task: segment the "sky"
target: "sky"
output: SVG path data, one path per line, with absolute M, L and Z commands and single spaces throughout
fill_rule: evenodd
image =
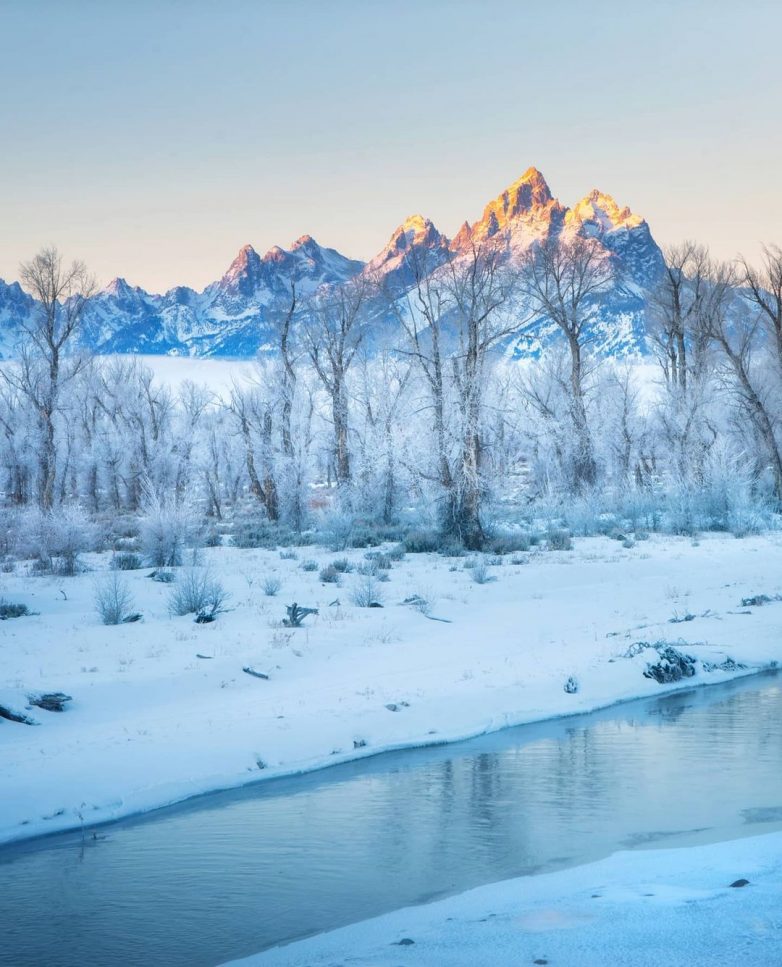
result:
M 243 243 L 262 251 L 306 233 L 354 258 L 371 258 L 406 216 L 420 211 L 449 236 L 531 165 L 540 168 L 560 202 L 571 205 L 595 186 L 645 217 L 661 245 L 695 237 L 723 259 L 742 253 L 756 260 L 762 243 L 782 242 L 782 62 L 779 56 L 782 10 L 780 2 L 706 0 L 593 2 L 477 0 L 280 0 L 263 2 L 0 0 L 0 279 L 16 279 L 19 263 L 49 243 L 85 261 L 103 285 L 117 275 L 155 292 L 183 283 L 199 288 L 220 277 Z

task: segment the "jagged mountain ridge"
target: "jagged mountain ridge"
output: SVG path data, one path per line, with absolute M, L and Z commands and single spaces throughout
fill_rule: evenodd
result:
M 662 256 L 645 220 L 617 204 L 612 197 L 594 190 L 570 208 L 562 205 L 552 194 L 541 172 L 532 167 L 486 206 L 480 220 L 464 225 L 451 240 L 420 214 L 407 218 L 392 234 L 386 246 L 368 263 L 350 259 L 304 235 L 286 250 L 276 245 L 261 257 L 250 244 L 243 246 L 223 276 L 200 292 L 180 285 L 161 295 L 152 294 L 117 277 L 90 301 L 80 339 L 85 347 L 99 354 L 120 353 L 178 354 L 195 356 L 252 357 L 268 343 L 270 313 L 289 297 L 291 278 L 296 278 L 298 291 L 305 296 L 324 286 L 339 285 L 364 271 L 385 280 L 393 291 L 403 292 L 411 283 L 406 258 L 412 247 L 425 250 L 428 264 L 435 267 L 473 243 L 491 238 L 507 248 L 508 258 L 515 258 L 537 241 L 580 234 L 597 238 L 621 269 L 621 278 L 594 308 L 591 326 L 594 341 L 603 353 L 645 352 L 644 319 L 648 292 L 662 270 Z M 35 309 L 33 300 L 15 283 L 0 282 L 0 351 L 10 357 L 24 322 Z M 545 323 L 534 340 L 521 339 L 514 345 L 517 353 L 535 352 L 546 336 Z

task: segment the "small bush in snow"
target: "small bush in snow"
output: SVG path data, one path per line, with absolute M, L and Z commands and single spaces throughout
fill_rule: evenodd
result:
M 0 598 L 0 620 L 6 620 L 30 615 L 30 611 L 25 604 L 8 602 Z
M 301 569 L 305 572 L 313 572 L 318 570 L 318 563 L 313 560 L 307 560 L 301 563 Z
M 281 560 L 298 560 L 298 555 L 295 551 L 291 550 L 282 550 L 278 553 Z
M 141 569 L 143 565 L 142 559 L 138 554 L 129 552 L 115 553 L 112 558 L 111 564 L 112 570 L 128 571 Z
M 386 570 L 391 570 L 392 566 L 392 560 L 390 556 L 383 552 L 375 551 L 365 554 L 365 559 L 374 565 L 375 569 L 379 571 Z
M 439 548 L 438 552 L 442 557 L 461 558 L 466 556 L 467 552 L 463 544 L 452 538 L 444 538 Z
M 95 528 L 79 507 L 69 506 L 47 513 L 32 509 L 21 514 L 17 518 L 19 548 L 23 556 L 35 558 L 35 571 L 39 573 L 54 573 L 66 576 L 72 576 L 81 570 L 79 556 L 95 546 L 96 536 Z
M 433 605 L 436 600 L 434 593 L 429 588 L 422 588 L 420 592 L 409 598 L 405 599 L 404 603 L 410 605 L 413 609 L 426 616 L 430 616 Z
M 471 577 L 474 583 L 479 585 L 483 585 L 496 579 L 489 574 L 487 564 L 483 561 L 476 562 L 471 570 Z
M 441 545 L 441 536 L 436 530 L 413 530 L 406 535 L 404 539 L 405 549 L 410 553 L 433 553 L 439 550 Z
M 233 534 L 231 541 L 233 546 L 241 548 L 262 548 L 271 550 L 296 544 L 307 543 L 304 535 L 297 534 L 283 525 L 273 523 L 264 518 L 254 515 L 241 517 L 235 521 Z
M 80 555 L 95 546 L 96 534 L 94 526 L 79 507 L 64 507 L 49 515 L 52 534 L 52 549 L 55 560 L 54 571 L 60 575 L 73 576 L 82 570 L 79 559 Z
M 189 508 L 170 499 L 159 499 L 154 496 L 147 496 L 146 512 L 141 522 L 140 535 L 143 552 L 149 565 L 156 568 L 167 568 L 181 565 L 185 548 L 193 538 L 195 529 L 193 514 Z
M 330 566 L 335 570 L 341 574 L 350 573 L 354 569 L 352 564 L 346 557 L 333 560 Z
M 404 544 L 398 543 L 385 552 L 386 555 L 391 562 L 397 563 L 404 559 L 406 551 Z
M 340 580 L 340 572 L 335 568 L 333 564 L 329 564 L 320 571 L 319 578 L 321 582 L 329 584 L 338 584 Z
M 169 610 L 172 615 L 179 616 L 204 613 L 215 615 L 223 611 L 229 597 L 220 582 L 214 579 L 208 570 L 192 568 L 185 570 L 179 575 L 171 590 L 169 602 Z
M 279 578 L 273 577 L 268 577 L 264 579 L 262 586 L 265 595 L 273 597 L 281 590 L 282 584 Z
M 547 546 L 550 551 L 564 551 L 571 550 L 573 546 L 572 540 L 570 534 L 567 530 L 554 528 L 550 528 L 547 533 L 546 538 Z
M 133 600 L 131 593 L 125 582 L 116 571 L 99 580 L 96 584 L 94 597 L 95 607 L 104 625 L 117 625 L 122 623 L 132 616 Z
M 363 608 L 382 607 L 383 594 L 376 576 L 372 573 L 368 573 L 359 577 L 351 593 L 351 599 L 356 606 Z
M 503 555 L 511 553 L 525 552 L 529 551 L 533 542 L 533 538 L 528 534 L 520 531 L 506 534 L 497 534 L 492 537 L 488 544 L 488 550 L 495 555 Z

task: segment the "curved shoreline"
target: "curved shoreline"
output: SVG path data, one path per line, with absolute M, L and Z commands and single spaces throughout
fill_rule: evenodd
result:
M 269 770 L 269 775 L 255 776 L 252 780 L 225 783 L 143 808 L 120 813 L 88 823 L 71 820 L 54 829 L 11 837 L 0 837 L 0 852 L 4 853 L 14 847 L 35 848 L 45 845 L 50 838 L 82 830 L 89 831 L 128 821 L 154 821 L 155 813 L 183 808 L 198 808 L 199 801 L 224 794 L 248 791 L 277 782 L 322 773 L 327 781 L 329 769 L 362 761 L 379 759 L 386 755 L 458 745 L 486 736 L 514 729 L 589 717 L 634 703 L 653 702 L 657 699 L 684 692 L 724 686 L 754 678 L 782 676 L 782 671 L 774 662 L 763 667 L 742 669 L 732 673 L 717 673 L 725 676 L 719 680 L 708 681 L 688 679 L 666 686 L 660 686 L 660 691 L 650 694 L 623 697 L 585 709 L 540 717 L 510 720 L 509 714 L 500 715 L 505 721 L 491 724 L 476 730 L 435 739 L 405 742 L 350 752 L 289 769 Z

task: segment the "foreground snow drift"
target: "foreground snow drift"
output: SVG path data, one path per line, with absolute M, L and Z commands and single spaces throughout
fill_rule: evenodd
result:
M 384 608 L 358 608 L 352 600 L 361 578 L 353 572 L 341 576 L 341 585 L 320 583 L 319 568 L 340 556 L 362 564 L 364 551 L 339 554 L 303 547 L 295 560 L 270 551 L 219 548 L 203 553 L 211 572 L 231 592 L 231 610 L 207 626 L 167 614 L 170 588 L 150 580 L 145 570 L 124 574 L 144 622 L 104 628 L 94 610 L 95 573 L 64 579 L 1 575 L 0 595 L 39 614 L 0 622 L 0 705 L 22 711 L 40 724 L 31 726 L 0 719 L 0 841 L 103 821 L 264 777 L 306 770 L 392 748 L 453 740 L 518 723 L 594 709 L 623 699 L 732 678 L 782 660 L 782 603 L 773 600 L 782 590 L 782 538 L 650 539 L 628 549 L 607 538 L 578 540 L 574 551 L 532 553 L 488 567 L 489 583 L 476 584 L 463 559 L 408 554 L 376 589 Z M 670 687 L 643 676 L 650 650 L 627 657 L 636 642 L 680 641 L 676 646 L 695 658 L 696 675 Z M 29 695 L 60 691 L 74 698 L 62 713 L 27 708 Z M 294 601 L 321 609 L 298 630 L 283 628 L 285 605 Z M 263 584 L 271 576 L 282 583 L 277 597 L 264 596 Z M 429 600 L 429 615 L 403 601 L 416 595 Z M 746 667 L 708 670 L 703 663 L 722 664 L 728 656 Z M 772 600 L 760 606 L 741 606 L 742 599 L 762 595 Z M 90 559 L 93 569 L 106 569 L 107 557 Z M 318 563 L 315 572 L 301 569 L 308 558 Z M 245 666 L 270 677 L 263 679 L 242 672 Z M 564 691 L 570 677 L 579 690 Z
M 525 964 L 644 967 L 712 967 L 716 964 L 762 967 L 782 963 L 782 832 L 765 836 L 687 849 L 622 852 L 593 864 L 549 874 L 519 878 L 481 888 L 428 905 L 405 909 L 233 963 L 269 967 L 313 967 L 349 964 L 377 967 L 512 967 Z M 746 886 L 731 888 L 731 884 L 748 879 Z

